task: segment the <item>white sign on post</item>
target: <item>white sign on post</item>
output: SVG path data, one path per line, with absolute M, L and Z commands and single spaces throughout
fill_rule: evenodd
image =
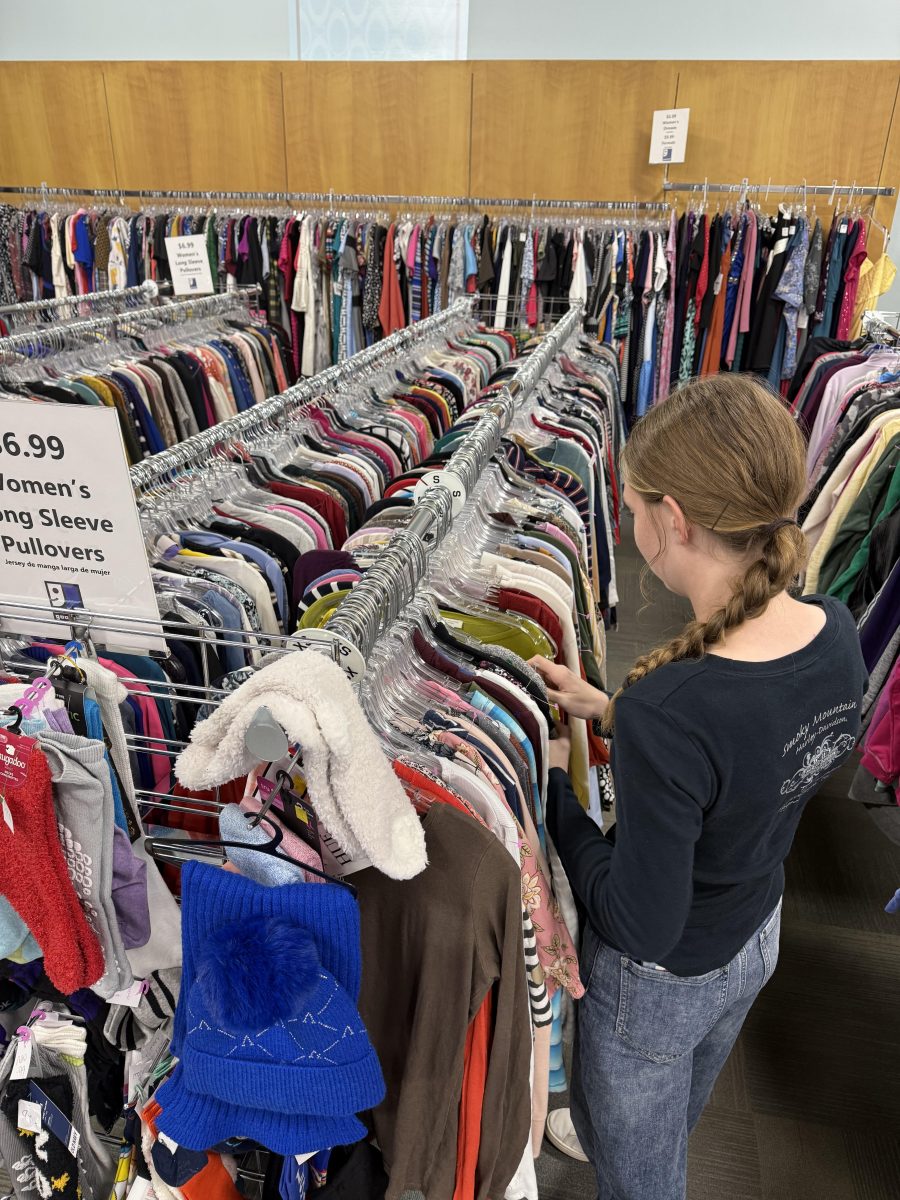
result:
M 165 237 L 167 255 L 172 277 L 174 295 L 200 295 L 213 293 L 214 289 L 206 243 L 205 234 Z
M 90 618 L 79 618 L 79 610 L 113 616 L 120 614 L 159 623 L 159 615 L 116 411 L 105 407 L 75 407 L 6 400 L 0 410 L 0 635 L 11 632 L 67 641 L 73 624 L 91 624 Z M 166 651 L 161 631 L 149 625 L 123 626 L 122 632 L 92 627 L 91 636 L 97 644 L 124 651 Z M 53 608 L 53 617 L 15 609 L 16 602 Z
M 671 110 L 655 110 L 653 116 L 649 161 L 650 164 L 684 163 L 685 159 L 690 109 L 682 108 Z

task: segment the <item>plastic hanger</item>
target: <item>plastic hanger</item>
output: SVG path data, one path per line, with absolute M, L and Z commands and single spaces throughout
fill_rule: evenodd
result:
M 147 837 L 144 841 L 145 848 L 155 858 L 165 859 L 166 852 L 173 849 L 189 851 L 193 849 L 226 849 L 230 848 L 256 851 L 281 860 L 313 874 L 327 882 L 346 888 L 356 898 L 357 888 L 348 881 L 330 876 L 323 871 L 306 864 L 298 863 L 288 855 L 279 849 L 283 839 L 282 829 L 267 816 L 265 821 L 273 830 L 272 838 L 268 843 L 257 844 L 221 839 L 176 839 L 165 837 Z M 188 859 L 167 859 L 167 861 L 180 865 Z

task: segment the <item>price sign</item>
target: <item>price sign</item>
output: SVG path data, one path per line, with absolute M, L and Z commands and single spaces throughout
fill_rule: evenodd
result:
M 90 624 L 95 643 L 124 651 L 166 650 L 160 632 L 125 626 L 120 633 L 98 627 L 110 623 L 79 616 L 79 610 L 114 617 L 118 614 L 160 621 L 117 416 L 115 409 L 6 401 L 0 409 L 0 631 L 67 641 L 72 624 Z M 42 607 L 40 615 L 16 607 L 16 603 Z
M 653 116 L 649 161 L 650 164 L 683 163 L 685 160 L 690 111 L 689 107 L 670 110 L 655 110 Z
M 205 234 L 165 237 L 167 255 L 173 282 L 173 292 L 177 295 L 202 295 L 214 292 L 212 277 Z

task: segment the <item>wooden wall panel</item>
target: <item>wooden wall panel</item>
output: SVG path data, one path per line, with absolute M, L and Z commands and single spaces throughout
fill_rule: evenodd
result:
M 288 187 L 295 191 L 345 191 L 415 194 L 463 194 L 467 192 L 470 114 L 470 69 L 466 62 L 281 63 L 284 89 Z
M 124 62 L 104 65 L 111 127 L 120 186 L 166 188 L 276 191 L 284 189 L 285 173 L 283 114 L 280 65 L 260 62 Z
M 900 189 L 900 78 L 898 78 L 891 118 L 879 180 L 879 184 Z M 874 206 L 874 216 L 878 224 L 871 222 L 867 242 L 870 257 L 875 258 L 883 249 L 887 240 L 885 231 L 890 232 L 898 199 L 897 195 L 889 198 L 878 198 Z
M 671 179 L 735 182 L 746 176 L 753 182 L 827 183 L 836 178 L 842 183 L 876 184 L 880 176 L 900 69 L 895 61 L 737 62 L 679 63 L 678 106 L 691 108 L 686 162 L 670 167 Z
M 669 62 L 637 61 L 518 62 L 473 62 L 472 194 L 482 196 L 532 196 L 552 198 L 652 199 L 660 192 L 662 169 L 647 164 L 653 109 L 671 107 L 676 96 L 677 66 Z
M 131 188 L 334 191 L 652 199 L 660 196 L 664 169 L 646 163 L 652 110 L 676 104 L 692 108 L 687 161 L 669 168 L 673 179 L 795 182 L 853 182 L 900 186 L 900 75 L 894 62 L 593 62 L 301 63 L 133 62 L 0 63 L 0 99 L 4 120 L 0 143 L 0 183 Z M 878 201 L 877 220 L 890 226 L 897 197 Z
M 83 62 L 7 62 L 0 64 L 0 109 L 3 125 L 0 135 L 0 170 L 3 184 L 38 184 L 43 181 L 58 186 L 102 187 L 115 185 L 117 181 L 104 92 L 103 64 Z

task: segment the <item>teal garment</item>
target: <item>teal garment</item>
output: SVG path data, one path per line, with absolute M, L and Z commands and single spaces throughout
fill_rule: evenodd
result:
M 548 464 L 570 472 L 578 479 L 587 495 L 592 496 L 594 474 L 591 461 L 586 451 L 571 438 L 557 437 L 551 447 L 534 450 L 534 457 Z
M 460 444 L 471 430 L 473 425 L 464 425 L 456 429 L 452 429 L 434 444 L 433 453 L 438 454 L 440 453 L 451 452 Z
M 551 1000 L 551 1008 L 553 1016 L 551 1031 L 549 1089 L 550 1093 L 559 1093 L 567 1090 L 567 1081 L 563 1054 L 562 1013 L 561 1001 L 563 989 L 559 988 L 554 994 Z
M 898 474 L 897 468 L 900 461 L 900 433 L 891 438 L 845 517 L 821 564 L 817 586 L 819 591 L 826 594 L 837 595 L 832 589 L 839 580 L 844 581 L 861 549 L 860 545 L 881 518 L 878 514 L 882 512 L 893 482 Z M 856 567 L 855 575 L 863 568 L 861 564 Z M 883 515 L 890 515 L 890 510 Z
M 90 404 L 96 406 L 101 406 L 106 407 L 101 398 L 90 386 L 77 380 L 66 381 L 66 387 L 74 391 Z
M 900 506 L 900 445 L 894 447 L 892 455 L 892 472 L 884 501 L 873 523 L 860 544 L 846 570 L 826 589 L 820 589 L 848 604 L 852 595 L 860 573 L 865 567 L 873 534 L 878 525 L 893 514 Z M 887 456 L 888 451 L 880 462 Z
M 129 830 L 117 777 L 108 748 L 104 751 L 104 759 L 108 767 L 114 802 L 114 815 L 115 823 L 128 835 Z M 106 743 L 99 705 L 96 701 L 86 696 L 84 702 L 85 721 L 88 737 Z
M 523 747 L 527 757 L 536 827 L 542 848 L 546 854 L 546 842 L 540 793 L 540 786 L 534 749 L 524 731 L 515 719 L 496 701 L 472 685 L 467 691 L 467 698 L 471 705 L 504 726 Z
M 164 698 L 172 684 L 169 678 L 157 662 L 148 656 L 117 653 L 108 653 L 108 658 L 129 671 L 135 677 L 155 686 L 151 688 L 165 736 L 172 741 L 177 740 L 173 711 L 170 702 Z

